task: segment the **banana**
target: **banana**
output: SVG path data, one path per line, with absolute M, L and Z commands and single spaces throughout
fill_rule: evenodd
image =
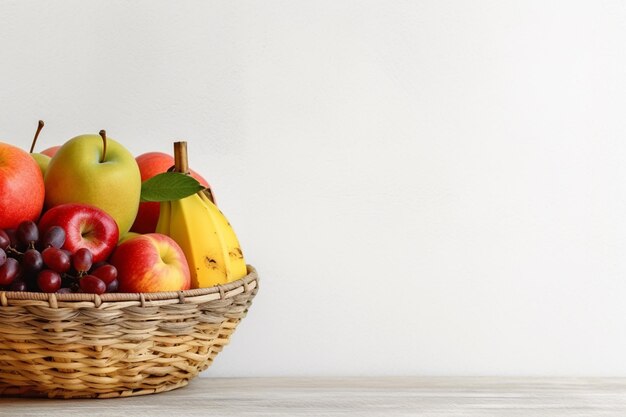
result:
M 169 228 L 170 220 L 171 206 L 170 202 L 164 202 L 160 204 L 160 210 L 159 214 L 158 225 L 161 225 L 161 229 L 160 233 L 164 234 L 169 236 Z
M 233 228 L 225 216 L 217 206 L 213 202 L 209 194 L 206 191 L 198 193 L 209 209 L 213 211 L 223 233 L 223 236 L 230 260 L 231 263 L 232 273 L 235 278 L 229 280 L 229 282 L 243 277 L 247 274 L 247 269 L 240 244 Z
M 166 234 L 176 241 L 182 249 L 189 265 L 193 288 L 201 288 L 230 282 L 244 277 L 247 273 L 245 261 L 237 238 L 227 219 L 203 191 L 182 199 L 161 203 L 161 210 L 156 232 Z

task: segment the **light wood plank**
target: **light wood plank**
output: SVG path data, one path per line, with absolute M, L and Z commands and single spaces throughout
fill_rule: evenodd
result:
M 626 416 L 626 378 L 505 378 L 483 377 L 401 377 L 397 378 L 352 378 L 330 379 L 308 378 L 231 378 L 223 379 L 201 378 L 194 380 L 188 387 L 171 392 L 141 397 L 105 400 L 61 400 L 0 398 L 0 416 L 48 417 L 151 416 L 159 417 L 196 416 L 357 416 L 494 417 L 519 417 Z

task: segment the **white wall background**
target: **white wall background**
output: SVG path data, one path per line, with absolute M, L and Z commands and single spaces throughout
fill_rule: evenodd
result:
M 263 283 L 252 311 L 208 374 L 216 376 L 292 375 L 487 374 L 498 375 L 626 375 L 626 4 L 616 1 L 262 1 L 3 1 L 0 5 L 0 139 L 27 147 L 39 117 L 47 121 L 39 149 L 103 128 L 137 154 L 152 150 L 169 151 L 174 138 L 189 140 L 192 166 L 206 175 L 239 234 L 249 262 L 258 267 Z

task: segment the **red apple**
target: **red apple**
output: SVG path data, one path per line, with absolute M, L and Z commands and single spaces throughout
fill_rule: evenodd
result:
M 136 159 L 139 168 L 142 182 L 159 174 L 165 172 L 174 165 L 174 161 L 173 157 L 167 154 L 159 152 L 151 152 L 140 155 Z M 140 202 L 138 213 L 130 231 L 143 234 L 155 232 L 160 212 L 160 203 L 154 202 Z M 204 186 L 210 189 L 208 182 L 199 174 L 192 170 L 190 174 Z
M 55 146 L 48 148 L 40 152 L 41 153 L 48 156 L 52 158 L 61 147 L 62 146 Z
M 119 245 L 115 250 L 109 261 L 118 271 L 119 292 L 154 292 L 186 290 L 190 288 L 190 273 L 187 261 L 182 250 L 176 242 L 165 234 L 151 233 L 130 238 Z
M 39 222 L 39 229 L 43 233 L 53 226 L 60 226 L 66 231 L 66 238 L 62 248 L 74 253 L 81 248 L 87 248 L 92 252 L 94 264 L 107 259 L 117 244 L 119 237 L 119 230 L 117 224 L 113 218 L 103 210 L 91 205 L 74 203 L 67 203 L 52 208 L 45 212 Z
M 15 228 L 23 221 L 28 220 L 37 221 L 43 207 L 44 195 L 44 183 L 42 173 L 37 163 L 30 154 L 21 149 L 5 143 L 0 142 L 0 228 Z

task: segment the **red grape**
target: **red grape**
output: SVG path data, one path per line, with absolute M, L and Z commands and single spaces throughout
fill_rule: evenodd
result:
M 63 273 L 68 271 L 71 267 L 70 256 L 62 250 L 54 247 L 49 247 L 44 249 L 42 253 L 43 260 L 46 265 L 53 270 L 59 273 Z
M 90 274 L 95 276 L 99 278 L 106 284 L 110 283 L 117 278 L 117 274 L 118 274 L 117 270 L 113 265 L 109 264 L 104 264 L 91 272 Z
M 62 282 L 61 277 L 57 272 L 47 269 L 39 272 L 37 279 L 37 283 L 42 292 L 51 293 L 58 291 L 61 287 Z
M 12 282 L 9 288 L 10 291 L 16 291 L 20 292 L 27 291 L 27 285 L 24 281 L 17 279 Z
M 61 288 L 56 292 L 60 294 L 72 293 L 72 290 L 70 288 L 64 287 L 65 288 Z
M 107 288 L 105 283 L 99 278 L 95 276 L 91 275 L 87 275 L 82 277 L 79 282 L 80 288 L 83 292 L 88 293 L 103 294 Z
M 16 230 L 11 228 L 4 230 L 5 234 L 9 237 L 9 246 L 15 248 L 19 245 L 17 245 L 18 242 L 16 236 Z
M 25 221 L 20 223 L 16 231 L 16 236 L 18 241 L 24 245 L 29 246 L 33 246 L 35 242 L 39 239 L 39 231 L 36 224 L 32 221 Z
M 72 256 L 72 264 L 75 270 L 79 272 L 86 272 L 91 268 L 92 264 L 93 257 L 92 253 L 89 249 L 85 248 L 79 248 Z
M 43 259 L 41 253 L 35 249 L 28 249 L 23 255 L 21 264 L 24 269 L 29 272 L 36 272 L 40 271 L 43 267 Z
M 119 281 L 116 279 L 115 279 L 108 284 L 107 283 L 106 292 L 109 293 L 113 293 L 118 291 L 119 285 Z
M 0 229 L 0 248 L 4 250 L 5 250 L 10 246 L 11 240 L 9 236 L 4 230 Z
M 100 261 L 98 262 L 93 264 L 92 268 L 95 270 L 96 269 L 100 267 L 101 266 L 109 264 L 105 261 Z
M 66 236 L 65 230 L 59 226 L 53 226 L 46 231 L 42 239 L 42 243 L 43 249 L 50 246 L 58 248 L 61 248 L 65 242 Z
M 17 278 L 21 271 L 20 270 L 19 262 L 13 258 L 7 258 L 6 262 L 0 267 L 0 286 L 4 286 L 9 285 Z
M 0 266 L 2 265 L 6 262 L 7 256 L 7 255 L 4 249 L 0 248 Z

